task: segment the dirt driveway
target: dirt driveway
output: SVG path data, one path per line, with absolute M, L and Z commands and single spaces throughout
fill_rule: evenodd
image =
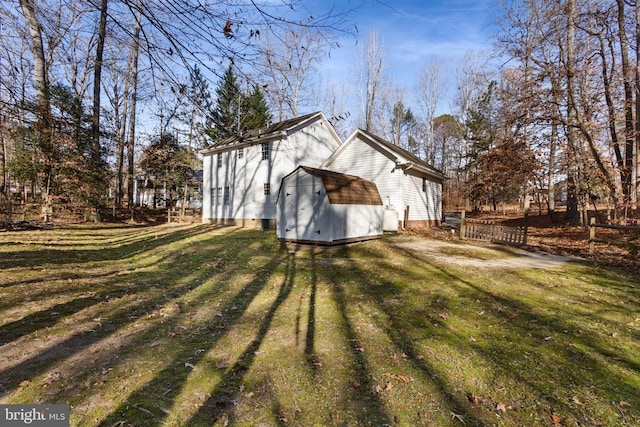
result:
M 538 269 L 547 269 L 560 268 L 570 262 L 585 261 L 581 258 L 555 255 L 540 251 L 529 251 L 509 246 L 476 242 L 451 241 L 399 235 L 390 238 L 389 241 L 392 246 L 419 253 L 438 262 L 475 268 Z

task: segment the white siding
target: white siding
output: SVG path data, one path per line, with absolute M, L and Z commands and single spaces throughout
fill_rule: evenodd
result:
M 211 187 L 215 188 L 229 186 L 231 206 L 222 206 L 213 199 L 210 218 L 233 220 L 246 220 L 275 219 L 277 194 L 282 178 L 293 171 L 299 165 L 318 167 L 337 148 L 339 143 L 323 121 L 319 120 L 314 123 L 291 134 L 283 139 L 270 141 L 271 150 L 269 159 L 262 160 L 262 143 L 243 147 L 243 158 L 237 159 L 237 147 L 222 153 L 222 167 L 217 166 L 217 154 L 205 156 L 212 159 Z M 268 182 L 271 190 L 269 195 L 264 195 L 264 186 Z M 205 210 L 203 207 L 203 219 Z
M 422 178 L 414 175 L 406 174 L 403 178 L 403 183 L 402 183 L 404 199 L 404 207 L 409 206 L 409 220 L 420 220 L 427 219 L 426 193 L 422 191 L 423 182 Z
M 411 221 L 420 221 L 424 220 L 437 221 L 441 220 L 441 185 L 426 178 L 408 173 L 404 175 L 403 184 L 404 206 L 410 206 L 408 219 Z M 423 179 L 425 179 L 424 184 L 423 190 Z
M 369 144 L 361 140 L 353 140 L 331 164 L 327 165 L 328 169 L 357 176 L 375 182 L 381 197 L 384 206 L 392 205 L 398 212 L 399 218 L 403 219 L 404 205 L 401 186 L 403 174 L 402 170 L 396 169 L 396 165 L 395 161 L 386 156 Z
M 204 156 L 203 161 L 203 194 L 202 213 L 202 217 L 203 223 L 213 218 L 212 214 L 211 183 L 211 164 L 212 156 Z
M 396 166 L 395 159 L 390 158 L 391 154 L 386 154 L 386 150 L 373 142 L 368 142 L 359 136 L 349 142 L 337 156 L 331 162 L 323 165 L 327 168 L 335 171 L 359 176 L 374 182 L 377 186 L 384 205 L 392 205 L 397 212 L 399 221 L 405 220 L 405 208 L 409 205 L 409 221 L 437 221 L 441 220 L 442 187 L 440 183 L 436 182 L 425 176 L 425 187 L 423 191 L 423 174 L 409 168 L 406 172 Z
M 333 240 L 340 240 L 375 236 L 379 236 L 383 234 L 383 206 L 379 205 L 339 204 L 331 205 L 332 213 L 332 230 Z
M 299 169 L 295 174 L 291 175 L 285 180 L 281 195 L 277 226 L 277 234 L 278 238 L 294 240 L 319 241 L 331 241 L 331 227 L 327 211 L 329 203 L 321 178 L 315 177 Z
M 345 173 L 361 177 L 374 182 L 377 186 L 384 205 L 389 204 L 389 198 L 391 198 L 391 204 L 401 203 L 398 190 L 401 182 L 402 174 L 402 170 L 397 170 L 395 162 L 378 151 L 365 142 L 356 140 L 349 145 L 334 162 L 329 165 L 330 169 L 338 172 Z
M 429 211 L 429 220 L 441 221 L 443 216 L 442 209 L 442 183 L 427 180 L 427 204 Z

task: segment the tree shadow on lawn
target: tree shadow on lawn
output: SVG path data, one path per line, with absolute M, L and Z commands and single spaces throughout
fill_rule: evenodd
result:
M 172 408 L 191 372 L 188 368 L 176 369 L 177 365 L 187 363 L 196 366 L 216 343 L 228 333 L 233 325 L 240 319 L 256 296 L 261 292 L 269 280 L 273 272 L 281 262 L 281 254 L 276 254 L 261 268 L 262 272 L 251 281 L 220 309 L 222 313 L 229 313 L 222 317 L 213 316 L 199 326 L 196 333 L 189 336 L 181 341 L 180 350 L 171 355 L 171 360 L 166 363 L 166 368 L 155 374 L 154 378 L 129 396 L 122 404 L 108 416 L 100 422 L 101 426 L 111 426 L 123 419 L 134 418 L 149 426 L 162 424 L 164 418 L 167 414 L 163 412 L 157 413 L 142 413 L 137 410 L 135 405 L 149 403 L 156 407 Z M 153 339 L 155 334 L 151 331 L 129 346 L 133 353 L 139 345 L 143 345 Z M 239 372 L 246 369 L 240 360 L 230 371 Z M 176 317 L 175 322 L 181 320 Z M 221 290 L 216 288 L 216 293 Z
M 369 300 L 374 301 L 379 311 L 384 313 L 388 322 L 376 322 L 386 335 L 391 343 L 402 353 L 406 355 L 407 359 L 416 370 L 422 373 L 426 382 L 435 385 L 440 395 L 440 400 L 450 413 L 448 414 L 443 410 L 444 415 L 463 420 L 465 425 L 483 426 L 484 422 L 469 410 L 467 399 L 456 395 L 453 391 L 454 385 L 447 383 L 437 368 L 422 356 L 407 332 L 418 325 L 412 324 L 405 324 L 405 319 L 390 307 L 389 300 L 402 295 L 402 288 L 394 283 L 387 280 L 378 280 L 352 260 L 344 267 L 352 277 L 356 277 L 357 290 Z M 334 298 L 341 308 L 350 339 L 356 339 L 355 329 L 350 325 L 347 312 L 347 298 L 342 284 L 334 280 L 333 285 Z M 373 390 L 370 379 L 370 369 L 366 368 L 366 361 L 361 352 L 355 350 L 354 354 L 361 369 L 359 375 L 368 390 Z M 383 261 L 383 269 L 405 275 L 405 271 L 400 271 L 398 265 Z M 431 321 L 437 321 L 434 317 L 429 320 L 431 313 L 425 311 L 420 313 L 421 321 L 418 327 Z M 393 417 L 379 409 L 379 422 L 386 422 L 390 424 Z M 377 394 L 369 393 L 368 399 L 376 402 L 375 407 L 379 408 L 383 407 Z M 378 262 L 387 258 L 387 254 L 381 253 L 377 255 L 368 252 L 365 257 L 377 258 Z M 438 304 L 443 305 L 447 303 L 439 300 Z
M 15 390 L 22 381 L 36 378 L 53 365 L 62 363 L 90 347 L 96 346 L 112 337 L 119 331 L 124 331 L 139 318 L 154 312 L 169 301 L 177 300 L 202 285 L 204 279 L 210 278 L 214 274 L 219 274 L 223 277 L 233 275 L 235 268 L 221 268 L 204 268 L 187 278 L 170 275 L 162 268 L 154 272 L 141 272 L 113 279 L 114 283 L 106 283 L 105 287 L 110 290 L 104 292 L 104 299 L 95 300 L 92 312 L 85 315 L 91 318 L 97 317 L 101 319 L 100 327 L 84 330 L 64 338 L 51 347 L 45 347 L 36 354 L 31 357 L 0 371 L 0 381 L 3 393 Z M 180 270 L 179 265 L 190 262 L 192 254 L 202 250 L 201 259 L 212 260 L 222 258 L 230 245 L 224 246 L 224 237 L 218 235 L 190 247 L 188 252 L 167 257 L 161 261 L 168 266 L 176 266 L 179 274 L 185 275 L 186 271 Z M 154 334 L 176 323 L 180 320 L 175 318 L 168 322 L 156 326 L 129 343 L 124 340 L 133 353 L 147 345 Z M 86 369 L 96 369 L 99 360 L 114 360 L 127 351 L 125 346 L 119 346 L 99 356 L 91 355 L 97 359 L 83 361 Z M 62 398 L 64 394 L 49 392 L 48 396 Z M 124 285 L 118 286 L 116 280 L 127 281 Z M 56 321 L 62 324 L 65 319 L 57 316 Z M 41 328 L 28 327 L 31 333 Z M 50 322 L 40 327 L 50 326 L 54 322 Z M 73 366 L 81 373 L 81 366 Z M 67 316 L 77 312 L 71 309 Z M 175 279 L 179 279 L 176 284 L 171 282 Z M 248 247 L 240 250 L 248 252 Z M 83 304 L 88 309 L 89 303 Z M 225 291 L 218 287 L 217 291 Z M 254 283 L 253 287 L 259 286 Z
M 243 379 L 253 364 L 256 354 L 269 330 L 273 319 L 279 307 L 289 296 L 294 285 L 296 270 L 295 257 L 288 255 L 285 273 L 276 298 L 267 313 L 263 318 L 255 337 L 236 361 L 222 376 L 206 401 L 185 425 L 197 425 L 217 422 L 224 414 L 228 415 L 227 421 L 234 422 L 233 403 L 240 392 Z M 277 422 L 283 422 L 277 418 L 279 410 L 275 414 Z
M 352 387 L 352 393 L 351 400 L 356 403 L 355 410 L 358 411 L 356 415 L 359 419 L 366 420 L 366 425 L 388 425 L 392 422 L 393 418 L 384 408 L 383 404 L 375 390 L 371 375 L 371 369 L 359 343 L 358 335 L 354 326 L 349 317 L 347 306 L 348 300 L 345 294 L 342 284 L 335 280 L 336 275 L 332 274 L 330 278 L 332 296 L 337 305 L 344 324 L 345 332 L 345 337 L 351 350 L 354 362 L 355 374 L 355 381 L 357 381 L 358 387 Z
M 617 402 L 629 402 L 631 408 L 638 408 L 640 404 L 640 391 L 637 387 L 637 380 L 630 379 L 614 367 L 619 367 L 640 374 L 640 366 L 637 362 L 621 356 L 615 350 L 604 343 L 603 337 L 596 332 L 575 326 L 574 319 L 587 316 L 580 309 L 559 303 L 555 312 L 546 314 L 538 307 L 529 305 L 514 297 L 485 288 L 453 274 L 443 268 L 431 264 L 429 268 L 445 278 L 448 286 L 459 291 L 455 307 L 446 307 L 457 312 L 453 316 L 471 324 L 479 311 L 496 320 L 497 327 L 482 331 L 477 331 L 478 339 L 470 340 L 469 336 L 456 332 L 455 328 L 448 328 L 440 339 L 479 354 L 495 373 L 497 387 L 502 383 L 514 383 L 525 386 L 530 403 L 521 404 L 521 409 L 542 412 L 544 416 L 556 411 L 581 422 L 601 416 L 614 418 L 625 410 L 617 406 Z M 373 283 L 364 281 L 360 288 L 361 292 L 369 292 L 378 302 L 379 307 L 390 316 L 394 315 L 385 302 L 390 295 L 403 292 L 397 284 L 386 281 L 384 286 L 377 286 Z M 586 405 L 582 406 L 571 399 L 570 393 L 579 395 L 582 390 L 594 394 L 611 409 L 608 414 L 592 414 Z M 429 264 L 429 260 L 411 251 L 398 249 L 417 263 Z M 415 355 L 412 341 L 402 337 L 399 344 L 405 353 Z M 397 319 L 399 325 L 409 329 L 413 326 L 407 320 Z M 393 270 L 399 267 L 384 261 L 384 269 Z M 630 314 L 640 311 L 637 303 L 634 307 L 626 307 Z M 446 323 L 452 319 L 439 319 L 438 323 Z M 635 412 L 639 416 L 636 409 L 628 409 L 629 413 Z M 533 406 L 544 406 L 543 411 Z M 373 294 L 371 289 L 381 289 Z M 548 312 L 549 306 L 541 306 Z M 615 366 L 606 366 L 605 361 Z
M 167 245 L 206 233 L 212 230 L 211 226 L 201 225 L 175 230 L 168 228 L 164 229 L 157 227 L 144 227 L 150 230 L 143 234 L 128 235 L 107 244 L 105 248 L 79 250 L 74 248 L 78 244 L 65 243 L 61 241 L 36 241 L 31 243 L 47 246 L 47 249 L 31 250 L 21 250 L 2 252 L 2 259 L 0 259 L 0 269 L 25 268 L 35 269 L 46 265 L 53 264 L 57 265 L 96 262 L 113 261 L 117 260 L 124 261 L 144 252 L 151 251 Z M 1 287 L 11 286 L 11 284 L 5 284 Z
M 270 328 L 273 319 L 278 309 L 289 296 L 295 284 L 296 268 L 296 255 L 289 254 L 285 275 L 280 286 L 278 295 L 267 313 L 262 319 L 259 329 L 255 337 L 232 367 L 228 369 L 211 392 L 207 400 L 185 425 L 205 425 L 219 421 L 234 423 L 238 421 L 235 415 L 235 403 L 241 390 L 241 386 L 245 377 L 253 363 L 255 356 Z M 344 332 L 344 338 L 353 360 L 353 376 L 351 384 L 358 384 L 358 387 L 349 387 L 353 394 L 344 400 L 352 405 L 356 413 L 354 417 L 363 425 L 391 425 L 393 417 L 388 414 L 374 389 L 366 357 L 356 344 L 359 340 L 356 330 L 349 317 L 347 308 L 348 302 L 341 285 L 331 275 L 327 278 L 333 299 L 336 303 Z M 308 303 L 307 324 L 304 341 L 304 351 L 313 379 L 318 373 L 319 365 L 314 358 L 315 354 L 316 313 L 315 308 L 318 287 L 319 273 L 314 249 L 311 249 L 309 263 L 311 267 L 310 288 Z M 288 421 L 284 414 L 283 408 L 277 396 L 273 396 L 272 412 L 275 425 L 286 425 Z M 300 332 L 301 308 L 299 304 L 295 319 L 296 343 Z M 295 414 L 293 422 L 300 422 Z M 314 418 L 313 423 L 322 422 Z M 333 414 L 323 414 L 329 418 Z
M 100 284 L 99 291 L 92 289 L 84 289 L 78 292 L 92 292 L 89 296 L 77 297 L 30 314 L 20 319 L 0 326 L 0 346 L 11 342 L 21 337 L 56 324 L 62 319 L 109 299 L 117 299 L 133 293 L 144 293 L 148 291 L 154 282 L 149 280 L 142 280 L 146 276 L 142 274 L 133 283 L 142 282 L 146 285 L 133 287 L 122 286 L 118 283 L 124 280 L 131 281 L 132 277 L 118 276 Z M 192 230 L 182 230 L 157 239 L 145 238 L 120 248 L 108 248 L 98 251 L 91 251 L 91 258 L 106 261 L 117 259 L 125 261 L 133 255 L 145 252 L 153 253 L 162 246 L 207 232 L 205 228 L 196 228 Z M 35 289 L 29 292 L 30 299 L 50 298 L 57 294 L 75 294 L 74 289 L 68 289 L 66 284 L 59 284 L 56 289 L 47 288 L 41 296 Z M 62 254 L 54 249 L 57 259 L 48 261 L 60 264 L 65 264 L 64 255 L 74 254 L 73 250 L 66 251 Z M 76 279 L 81 280 L 91 276 L 91 271 L 82 273 L 74 272 Z M 85 256 L 79 256 L 80 260 L 72 261 L 79 264 L 77 271 L 82 271 L 83 263 L 91 261 L 81 261 Z M 27 264 L 21 268 L 34 268 L 37 264 L 37 260 L 32 264 Z M 41 282 L 54 281 L 50 276 L 42 277 Z M 29 280 L 27 284 L 31 287 L 37 287 L 37 283 Z M 154 263 L 159 264 L 167 261 L 161 258 Z M 25 282 L 16 281 L 13 285 L 20 285 Z M 18 301 L 10 301 L 6 298 L 11 306 Z M 20 297 L 22 293 L 17 293 L 16 298 Z

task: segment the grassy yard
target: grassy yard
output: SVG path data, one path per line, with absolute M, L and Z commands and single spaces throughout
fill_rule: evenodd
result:
M 77 226 L 30 232 L 0 233 L 0 403 L 69 403 L 74 426 L 357 426 L 636 426 L 640 424 L 640 279 L 624 273 L 576 263 L 555 270 L 471 268 L 396 246 L 390 238 L 324 250 L 288 251 L 280 247 L 273 233 L 198 225 L 181 227 Z M 461 245 L 454 255 L 492 258 L 472 245 Z M 508 257 L 505 251 L 494 251 L 496 259 Z

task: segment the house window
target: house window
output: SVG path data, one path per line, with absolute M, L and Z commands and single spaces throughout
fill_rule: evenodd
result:
M 263 143 L 261 144 L 262 150 L 262 160 L 268 160 L 270 157 L 270 143 Z
M 230 203 L 229 191 L 229 187 L 224 187 L 223 200 L 223 205 L 229 205 Z
M 422 178 L 422 191 L 426 192 L 427 190 L 426 178 Z
M 217 187 L 216 196 L 216 205 L 220 205 L 222 201 L 222 187 Z
M 218 153 L 217 156 L 217 166 L 220 167 L 222 166 L 222 153 Z
M 270 193 L 270 183 L 266 183 L 263 185 L 264 191 L 264 195 L 269 195 Z
M 243 157 L 244 152 L 244 148 L 243 147 L 239 147 L 237 151 L 238 159 L 242 159 Z

